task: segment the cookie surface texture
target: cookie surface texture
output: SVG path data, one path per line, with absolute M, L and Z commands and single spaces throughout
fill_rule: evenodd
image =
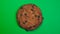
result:
M 19 26 L 20 26 L 25 29 L 28 30 L 34 30 L 35 29 L 40 25 L 42 21 L 42 17 L 41 10 L 39 9 L 40 8 L 33 4 L 25 4 L 27 5 L 23 5 L 18 11 L 17 14 L 17 18 Z

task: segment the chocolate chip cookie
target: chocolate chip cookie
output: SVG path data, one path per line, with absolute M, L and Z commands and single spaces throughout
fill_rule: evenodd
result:
M 33 30 L 37 28 L 41 23 L 42 21 L 42 17 L 41 10 L 39 9 L 40 8 L 33 4 L 25 4 L 27 5 L 23 5 L 18 11 L 17 14 L 17 18 L 19 25 L 20 26 L 25 29 L 28 30 Z

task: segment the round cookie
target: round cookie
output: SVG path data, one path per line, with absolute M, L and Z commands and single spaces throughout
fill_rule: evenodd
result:
M 28 30 L 34 30 L 35 29 L 41 24 L 42 20 L 42 16 L 41 11 L 36 5 L 32 4 L 27 4 L 23 6 L 18 10 L 17 17 L 18 22 L 19 26 L 20 26 L 25 29 Z

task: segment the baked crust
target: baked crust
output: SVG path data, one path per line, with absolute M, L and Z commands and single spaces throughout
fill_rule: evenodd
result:
M 19 23 L 19 27 L 20 26 L 25 29 L 28 30 L 34 30 L 35 29 L 41 24 L 42 20 L 42 16 L 41 11 L 36 5 L 32 4 L 27 4 L 23 6 L 18 10 L 17 17 L 17 19 Z

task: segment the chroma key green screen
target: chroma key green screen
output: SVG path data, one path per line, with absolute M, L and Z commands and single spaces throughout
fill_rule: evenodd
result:
M 60 0 L 0 0 L 0 34 L 60 34 Z M 34 4 L 38 6 L 41 10 L 43 18 L 44 18 L 42 23 L 41 26 L 40 26 L 36 29 L 32 31 L 26 31 L 20 27 L 18 25 L 16 19 L 16 14 L 18 9 L 23 5 L 25 4 Z

